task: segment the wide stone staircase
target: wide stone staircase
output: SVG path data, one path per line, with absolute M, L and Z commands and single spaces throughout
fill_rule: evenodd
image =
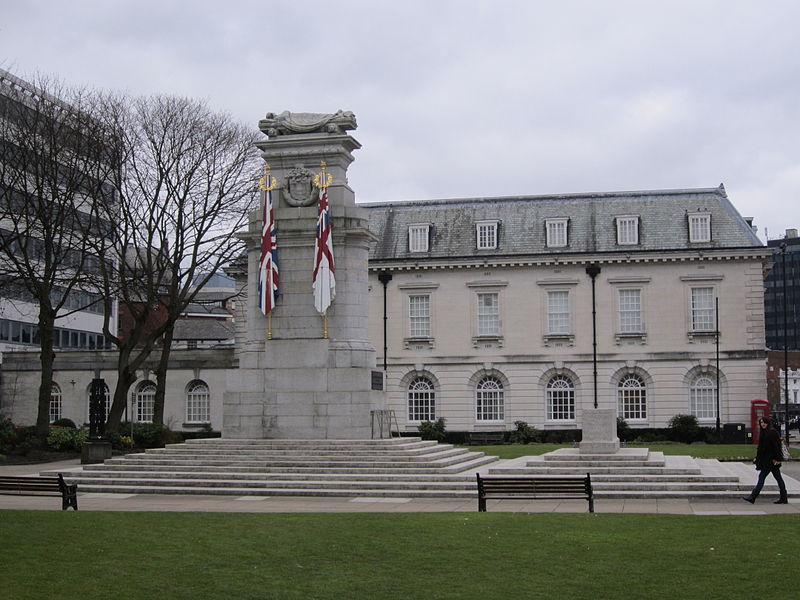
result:
M 578 448 L 568 448 L 541 455 L 505 461 L 502 465 L 490 467 L 487 475 L 519 476 L 532 475 L 581 475 L 590 474 L 596 499 L 665 498 L 721 499 L 736 499 L 750 492 L 756 480 L 756 472 L 751 465 L 736 462 L 726 463 L 710 459 L 697 459 L 687 456 L 666 456 L 661 452 L 652 452 L 645 448 L 622 448 L 614 454 L 581 455 Z M 770 477 L 761 494 L 777 494 L 777 484 Z M 789 486 L 790 496 L 797 495 L 797 490 Z
M 476 494 L 474 472 L 499 458 L 418 438 L 394 438 L 381 440 L 269 440 L 199 439 L 111 459 L 102 464 L 86 465 L 80 470 L 64 474 L 68 481 L 77 483 L 81 492 L 103 493 L 208 494 L 280 496 L 449 497 L 471 497 Z
M 381 440 L 271 440 L 201 439 L 110 459 L 103 464 L 85 465 L 82 469 L 63 473 L 69 483 L 77 483 L 81 493 L 171 494 L 210 494 L 248 496 L 324 496 L 403 498 L 473 498 L 477 495 L 475 474 L 513 476 L 538 475 L 584 475 L 590 472 L 596 499 L 666 498 L 735 499 L 749 492 L 757 478 L 752 465 L 683 456 L 669 456 L 643 448 L 622 448 L 615 454 L 582 455 L 577 448 L 565 448 L 547 454 L 500 461 L 495 456 L 417 438 L 394 438 Z M 790 497 L 800 496 L 800 484 L 790 479 L 787 483 Z M 777 495 L 777 485 L 769 478 L 762 493 Z

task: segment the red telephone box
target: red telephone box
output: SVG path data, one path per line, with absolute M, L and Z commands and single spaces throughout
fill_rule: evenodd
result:
M 751 427 L 753 444 L 757 444 L 759 440 L 761 430 L 758 424 L 758 420 L 763 417 L 769 418 L 770 414 L 770 407 L 768 401 L 761 399 L 751 400 Z

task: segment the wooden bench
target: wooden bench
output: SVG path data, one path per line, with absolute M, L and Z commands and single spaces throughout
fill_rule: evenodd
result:
M 503 443 L 505 439 L 505 432 L 500 431 L 498 432 L 467 432 L 466 437 L 466 443 L 469 445 L 476 445 L 499 444 Z
M 588 500 L 590 513 L 594 513 L 594 504 L 593 491 L 589 473 L 585 477 L 559 476 L 482 477 L 477 473 L 478 497 L 478 512 L 486 512 L 486 499 L 569 499 L 580 498 Z
M 5 495 L 38 496 L 62 496 L 62 510 L 67 510 L 70 506 L 77 511 L 77 485 L 69 485 L 64 480 L 61 473 L 56 477 L 0 476 L 0 494 Z

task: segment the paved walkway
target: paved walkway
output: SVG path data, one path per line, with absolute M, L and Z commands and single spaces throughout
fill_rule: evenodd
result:
M 348 498 L 228 496 L 86 493 L 78 493 L 78 504 L 80 511 L 138 511 L 284 513 L 357 512 L 476 512 L 477 499 L 464 500 L 443 498 L 427 499 Z M 705 515 L 735 515 L 748 516 L 770 514 L 800 514 L 800 498 L 790 500 L 788 505 L 774 505 L 775 493 L 763 493 L 753 506 L 741 500 L 639 499 L 595 499 L 596 513 L 635 513 Z M 489 501 L 489 510 L 493 512 L 568 513 L 586 513 L 587 501 L 571 500 L 503 501 Z M 60 510 L 60 499 L 56 497 L 44 497 L 0 496 L 0 509 Z M 80 467 L 79 459 L 44 464 L 0 466 L 0 475 L 32 475 L 44 471 L 66 471 Z M 784 465 L 784 476 L 800 477 L 800 461 Z M 756 479 L 756 472 L 752 470 L 752 484 Z

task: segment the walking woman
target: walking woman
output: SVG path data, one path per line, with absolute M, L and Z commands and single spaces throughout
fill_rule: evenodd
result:
M 783 459 L 779 434 L 772 426 L 768 418 L 762 417 L 759 420 L 760 434 L 756 457 L 754 461 L 759 474 L 757 483 L 749 496 L 743 498 L 746 502 L 754 503 L 764 484 L 768 474 L 772 473 L 779 486 L 780 497 L 774 504 L 788 504 L 786 488 L 780 470 Z

